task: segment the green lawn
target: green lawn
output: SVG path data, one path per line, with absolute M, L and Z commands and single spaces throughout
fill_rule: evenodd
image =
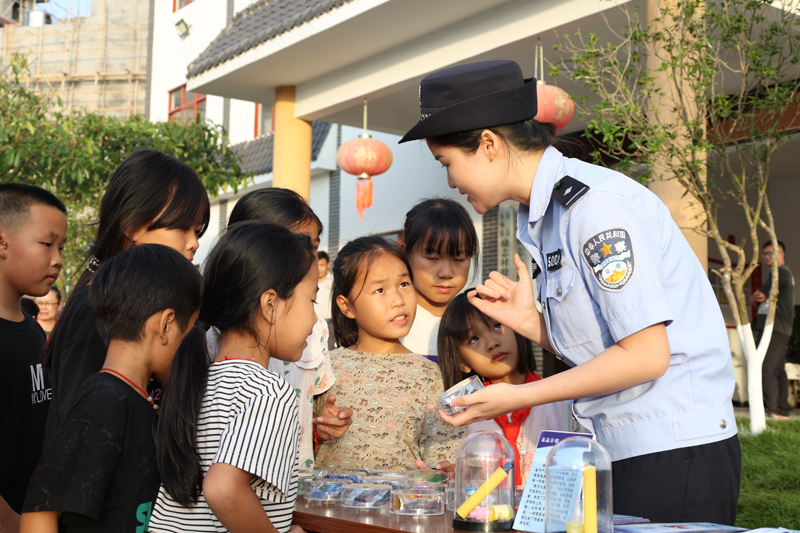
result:
M 749 418 L 736 418 L 740 431 L 739 435 L 742 449 L 742 472 L 740 496 L 738 505 L 736 526 L 752 529 L 763 527 L 784 527 L 790 529 L 800 529 L 800 420 L 780 421 L 768 420 L 768 430 L 756 436 L 749 433 Z

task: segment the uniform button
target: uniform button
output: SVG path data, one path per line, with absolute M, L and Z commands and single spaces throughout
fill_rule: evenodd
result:
M 727 421 L 723 419 L 724 420 L 720 420 L 719 425 L 720 428 L 722 429 L 726 429 L 727 427 Z
M 562 294 L 562 290 L 559 286 L 556 291 L 556 295 L 560 297 Z
M 558 181 L 554 184 L 554 189 L 556 189 L 560 188 L 561 184 L 561 182 L 560 180 Z

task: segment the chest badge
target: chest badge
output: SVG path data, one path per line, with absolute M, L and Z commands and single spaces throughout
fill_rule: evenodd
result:
M 613 228 L 598 233 L 586 240 L 582 247 L 582 254 L 590 268 L 599 286 L 606 291 L 617 292 L 622 291 L 631 279 L 634 273 L 635 265 L 635 257 L 630 233 L 622 228 Z
M 546 254 L 547 272 L 555 271 L 559 270 L 562 266 L 562 250 L 558 249 L 557 251 L 550 253 Z

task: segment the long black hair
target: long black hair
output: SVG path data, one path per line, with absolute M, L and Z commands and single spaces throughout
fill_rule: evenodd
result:
M 480 249 L 477 233 L 473 223 L 467 211 L 461 204 L 454 200 L 446 198 L 429 198 L 418 203 L 406 214 L 403 237 L 403 247 L 407 254 L 411 254 L 415 248 L 426 254 L 444 254 L 456 257 L 461 253 L 473 260 L 473 265 L 477 272 Z
M 241 222 L 230 227 L 212 250 L 205 264 L 199 320 L 220 330 L 222 339 L 230 330 L 246 333 L 263 345 L 257 334 L 256 319 L 262 294 L 272 288 L 280 299 L 290 299 L 296 286 L 302 281 L 316 260 L 309 236 L 294 233 L 277 224 L 258 222 Z M 159 424 L 156 434 L 157 459 L 162 483 L 167 493 L 182 505 L 187 506 L 198 500 L 201 491 L 202 471 L 197 446 L 197 422 L 207 381 L 209 364 L 204 330 L 196 325 L 187 334 L 177 351 L 164 389 Z
M 331 310 L 335 337 L 339 346 L 348 347 L 356 343 L 358 339 L 358 328 L 354 319 L 346 317 L 337 304 L 337 296 L 342 295 L 352 303 L 359 295 L 363 286 L 354 288 L 363 271 L 365 280 L 371 266 L 374 261 L 383 254 L 388 254 L 396 257 L 404 263 L 413 283 L 413 274 L 408 257 L 396 242 L 389 241 L 379 236 L 365 236 L 350 241 L 339 251 L 333 266 L 333 285 Z
M 290 229 L 311 221 L 315 222 L 319 229 L 319 234 L 322 234 L 323 226 L 320 220 L 305 200 L 297 193 L 289 189 L 271 187 L 253 191 L 246 194 L 236 203 L 229 218 L 228 226 L 245 221 L 256 221 L 271 222 Z
M 491 329 L 497 323 L 483 313 L 470 303 L 467 297 L 467 293 L 475 289 L 467 289 L 455 297 L 447 306 L 440 322 L 437 341 L 437 350 L 444 383 L 444 390 L 448 389 L 462 380 L 476 374 L 472 372 L 466 373 L 461 370 L 461 365 L 468 366 L 461 354 L 460 347 L 475 331 L 478 323 L 481 322 Z M 518 350 L 518 365 L 517 370 L 525 374 L 536 370 L 536 365 L 532 342 L 514 331 Z
M 131 237 L 139 228 L 156 229 L 184 229 L 202 224 L 201 236 L 206 231 L 210 217 L 210 204 L 205 187 L 195 172 L 189 166 L 174 158 L 153 149 L 136 151 L 126 158 L 112 173 L 101 202 L 96 236 L 87 254 L 94 258 L 78 280 L 75 289 L 89 284 L 98 265 L 126 249 L 132 244 Z M 53 354 L 61 324 L 66 321 L 60 320 L 56 324 L 42 357 L 43 368 L 49 375 Z M 67 300 L 62 316 L 68 316 L 73 295 Z

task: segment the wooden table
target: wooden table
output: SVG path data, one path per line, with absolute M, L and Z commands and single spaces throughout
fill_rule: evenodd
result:
M 447 511 L 442 515 L 419 517 L 392 514 L 388 508 L 365 510 L 361 510 L 343 507 L 338 504 L 328 504 L 307 500 L 303 497 L 299 497 L 296 502 L 294 510 L 293 525 L 300 525 L 304 530 L 320 533 L 395 533 L 399 532 L 420 533 L 450 533 L 454 531 L 452 527 L 453 511 Z

